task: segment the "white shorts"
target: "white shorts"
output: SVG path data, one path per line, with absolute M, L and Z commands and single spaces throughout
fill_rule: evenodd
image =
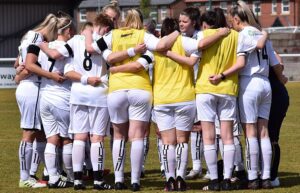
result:
M 214 122 L 218 118 L 222 121 L 231 120 L 235 120 L 236 118 L 236 98 L 235 96 L 219 94 L 197 94 L 196 97 L 197 115 L 199 120 L 202 121 Z
M 68 134 L 68 132 L 70 121 L 70 111 L 65 110 L 58 108 L 52 104 L 48 102 L 41 97 L 40 106 L 40 112 L 45 134 L 47 138 L 52 137 L 50 136 L 58 135 L 64 138 L 72 138 L 72 136 Z
M 192 128 L 194 123 L 196 112 L 196 108 L 194 103 L 192 104 L 183 105 L 175 106 L 165 106 L 159 105 L 161 106 L 156 106 L 153 108 L 154 112 L 154 114 L 159 131 L 163 131 L 175 128 L 178 130 L 185 131 L 191 131 Z
M 20 111 L 21 117 L 21 122 L 20 127 L 23 129 L 36 129 L 41 130 L 41 122 L 39 106 L 39 83 L 35 83 L 27 81 L 22 81 L 18 86 L 16 90 L 16 98 L 18 106 Z
M 111 120 L 112 123 L 118 124 L 127 122 L 130 120 L 136 120 L 140 121 L 149 122 L 151 114 L 152 102 L 152 96 L 150 92 L 143 90 L 121 90 L 110 93 L 109 96 L 108 94 L 107 101 L 109 113 Z
M 270 112 L 272 95 L 270 84 L 268 78 L 260 75 L 256 75 L 251 77 L 245 76 L 241 76 L 240 80 L 239 99 L 239 113 L 240 119 L 242 123 L 256 123 L 258 118 L 259 117 L 268 120 Z
M 82 133 L 88 133 L 96 135 L 105 136 L 108 131 L 109 131 L 110 127 L 110 121 L 107 107 L 96 107 L 80 105 L 70 104 L 70 126 L 69 133 L 79 134 Z

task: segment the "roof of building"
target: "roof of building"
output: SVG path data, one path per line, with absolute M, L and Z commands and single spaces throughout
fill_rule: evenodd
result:
M 108 0 L 84 0 L 80 3 L 79 8 L 93 8 L 102 7 L 106 5 L 111 1 Z M 138 6 L 140 5 L 140 1 L 138 0 L 120 0 L 119 2 L 119 6 L 123 7 L 124 6 Z M 177 0 L 151 0 L 151 4 L 154 5 L 167 5 L 171 4 Z

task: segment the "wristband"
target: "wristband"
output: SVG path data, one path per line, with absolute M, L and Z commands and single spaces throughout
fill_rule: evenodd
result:
M 132 48 L 127 49 L 127 54 L 131 57 L 135 56 L 136 54 L 134 50 L 134 48 L 130 47 Z
M 84 75 L 82 75 L 80 80 L 83 85 L 87 85 L 88 80 L 88 76 Z
M 226 76 L 222 73 L 220 73 L 221 77 L 221 80 L 225 80 L 226 78 Z

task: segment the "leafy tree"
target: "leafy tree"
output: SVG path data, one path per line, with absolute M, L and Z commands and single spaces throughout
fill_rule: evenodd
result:
M 140 0 L 140 9 L 142 13 L 145 18 L 149 18 L 150 10 L 151 0 Z

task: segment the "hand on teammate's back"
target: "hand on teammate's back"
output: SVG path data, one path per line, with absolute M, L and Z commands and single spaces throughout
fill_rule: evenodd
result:
M 279 81 L 283 84 L 286 84 L 288 82 L 288 78 L 284 75 L 282 75 L 279 80 L 281 80 Z
M 220 35 L 224 37 L 230 34 L 230 29 L 228 28 L 222 27 L 224 28 L 218 28 L 218 32 Z
M 211 84 L 215 85 L 219 84 L 221 80 L 221 76 L 219 75 L 211 75 L 210 77 L 209 75 L 209 80 Z
M 51 75 L 51 79 L 59 83 L 63 83 L 66 79 L 66 77 L 64 77 L 61 73 L 57 72 L 52 72 Z
M 136 54 L 138 54 L 145 53 L 147 49 L 146 44 L 142 43 L 143 44 L 137 44 L 139 45 L 135 46 L 134 50 Z

